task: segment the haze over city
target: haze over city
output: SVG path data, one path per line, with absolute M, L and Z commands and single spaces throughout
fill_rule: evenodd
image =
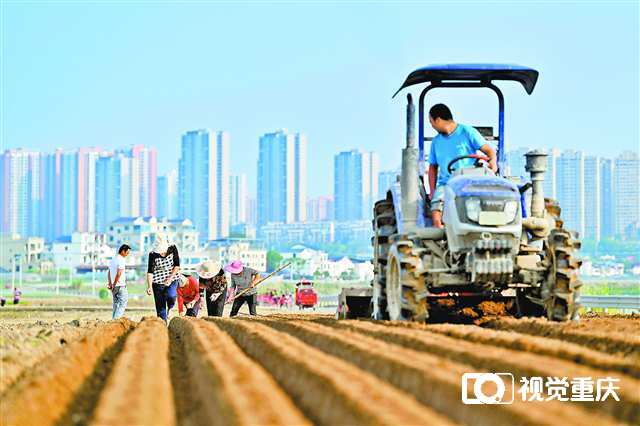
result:
M 411 69 L 430 63 L 453 62 L 514 62 L 540 69 L 539 85 L 530 97 L 514 84 L 503 83 L 508 108 L 506 124 L 507 147 L 580 147 L 595 155 L 609 155 L 613 145 L 616 152 L 638 149 L 638 57 L 629 53 L 638 51 L 638 3 L 632 2 L 589 4 L 417 4 L 411 16 L 402 13 L 403 4 L 307 4 L 119 3 L 99 4 L 2 2 L 2 149 L 21 147 L 45 151 L 58 147 L 99 146 L 107 150 L 140 143 L 158 147 L 158 174 L 177 167 L 181 134 L 199 128 L 228 131 L 231 143 L 231 167 L 234 173 L 246 173 L 250 193 L 255 194 L 259 136 L 283 128 L 306 134 L 309 142 L 308 195 L 315 196 L 332 193 L 332 180 L 321 178 L 332 163 L 334 153 L 354 148 L 379 152 L 382 170 L 398 167 L 403 135 L 404 97 L 390 98 Z M 478 91 L 462 94 L 443 90 L 432 99 L 449 102 L 458 121 L 478 125 L 496 125 L 496 102 L 492 94 Z M 455 31 L 448 25 L 454 18 Z

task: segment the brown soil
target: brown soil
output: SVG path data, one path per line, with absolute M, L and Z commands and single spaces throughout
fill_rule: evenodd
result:
M 580 322 L 558 323 L 537 319 L 492 318 L 480 326 L 456 324 L 424 324 L 382 321 L 335 320 L 331 314 L 277 314 L 254 317 L 193 319 L 173 318 L 168 329 L 159 319 L 148 318 L 137 324 L 125 319 L 107 322 L 82 320 L 71 323 L 28 319 L 0 325 L 2 358 L 0 425 L 202 425 L 406 424 L 529 425 L 577 425 L 640 424 L 640 316 L 585 315 Z M 506 399 L 515 398 L 511 405 L 464 405 L 461 400 L 463 373 L 490 371 L 512 373 L 518 390 L 521 377 L 618 378 L 619 403 L 612 398 L 602 402 L 522 402 L 519 394 L 507 388 Z M 501 307 L 491 303 L 466 314 L 483 319 L 503 313 Z
M 214 324 L 194 319 L 174 318 L 170 324 L 173 340 L 172 344 L 183 345 L 183 350 L 177 355 L 182 357 L 181 362 L 172 364 L 178 369 L 188 365 L 188 388 L 180 387 L 176 392 L 176 398 L 188 400 L 200 400 L 181 409 L 182 404 L 178 404 L 180 422 L 184 424 L 208 424 L 231 425 L 262 424 L 278 425 L 301 424 L 309 423 L 288 397 L 263 368 L 246 356 L 230 337 L 218 329 Z
M 508 331 L 504 331 L 481 328 L 476 326 L 443 324 L 427 325 L 412 324 L 409 327 L 427 330 L 467 341 L 508 348 L 514 350 L 555 357 L 596 368 L 615 371 L 635 377 L 640 379 L 640 364 L 632 361 L 629 357 L 625 357 L 618 355 L 611 355 L 569 342 Z
M 326 354 L 284 333 L 278 332 L 254 321 L 217 320 L 215 323 L 232 335 L 243 349 L 260 362 L 296 400 L 316 423 L 329 425 L 340 424 L 433 424 L 443 425 L 452 424 L 446 418 L 419 404 L 414 399 L 371 375 L 354 368 L 348 363 Z
M 85 381 L 89 380 L 103 359 L 103 355 L 134 326 L 129 319 L 121 319 L 99 327 L 80 339 L 55 352 L 32 369 L 2 395 L 2 424 L 11 425 L 22 425 L 33 424 L 36 418 L 39 425 L 51 425 L 63 419 L 78 393 L 82 388 Z
M 510 372 L 518 380 L 523 377 L 589 377 L 596 378 L 615 377 L 620 379 L 619 402 L 612 399 L 603 402 L 581 403 L 584 407 L 599 411 L 605 411 L 621 420 L 635 424 L 640 423 L 640 381 L 632 377 L 599 368 L 589 367 L 551 356 L 535 354 L 527 351 L 520 351 L 462 340 L 425 330 L 419 331 L 404 327 L 392 327 L 360 321 L 333 322 L 335 327 L 351 330 L 408 348 L 431 353 L 459 362 L 471 365 L 478 371 L 487 371 Z
M 144 319 L 128 337 L 120 354 L 117 358 L 98 402 L 92 422 L 96 425 L 112 425 L 129 424 L 133 425 L 150 424 L 161 426 L 170 426 L 176 423 L 173 402 L 173 391 L 170 378 L 168 354 L 169 350 L 169 340 L 165 323 L 157 318 L 150 317 Z
M 414 395 L 423 404 L 430 406 L 460 423 L 481 425 L 544 424 L 613 424 L 618 422 L 606 415 L 589 412 L 574 405 L 554 401 L 542 403 L 525 403 L 515 398 L 513 404 L 485 406 L 479 405 L 466 405 L 461 402 L 461 378 L 464 373 L 479 371 L 478 367 L 469 364 L 448 360 L 444 351 L 437 354 L 426 353 L 424 346 L 419 350 L 368 336 L 353 331 L 330 327 L 305 321 L 270 321 L 265 318 L 264 322 L 272 327 L 290 334 L 309 344 L 332 355 L 343 359 Z M 511 396 L 507 389 L 507 399 Z M 388 327 L 378 326 L 384 329 Z
M 630 333 L 627 329 L 634 326 L 626 324 L 624 320 L 610 319 L 564 323 L 552 322 L 538 318 L 533 319 L 525 318 L 521 319 L 501 318 L 482 323 L 484 327 L 546 337 L 568 341 L 594 349 L 613 354 L 620 354 L 624 356 L 630 356 L 636 359 L 640 359 L 640 333 Z M 635 319 L 631 323 L 637 323 Z M 621 321 L 624 325 L 618 325 Z M 600 321 L 605 323 L 600 325 Z
M 18 380 L 21 374 L 50 354 L 85 335 L 89 330 L 99 325 L 99 321 L 74 321 L 67 323 L 48 323 L 39 321 L 34 323 L 18 324 L 0 324 L 0 349 L 2 368 L 0 376 L 0 394 L 5 391 L 8 387 Z

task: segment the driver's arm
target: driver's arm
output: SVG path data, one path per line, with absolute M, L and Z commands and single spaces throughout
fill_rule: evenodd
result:
M 429 194 L 430 200 L 435 192 L 437 179 L 438 170 L 438 166 L 434 164 L 430 164 L 429 166 L 428 173 L 428 177 L 430 192 L 430 196 Z
M 485 144 L 480 147 L 480 149 L 483 153 L 489 157 L 489 166 L 491 170 L 495 173 L 497 172 L 497 162 L 496 153 L 494 149 L 488 144 L 485 143 Z

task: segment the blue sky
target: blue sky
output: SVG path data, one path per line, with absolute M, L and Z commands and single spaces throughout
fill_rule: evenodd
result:
M 258 136 L 281 127 L 307 134 L 309 142 L 309 195 L 331 194 L 333 155 L 340 150 L 359 148 L 380 152 L 383 169 L 398 166 L 404 138 L 404 95 L 391 100 L 391 96 L 411 70 L 430 63 L 463 62 L 508 62 L 531 66 L 541 71 L 538 87 L 530 97 L 516 83 L 503 83 L 507 108 L 507 147 L 531 146 L 585 149 L 589 153 L 610 156 L 626 149 L 639 150 L 639 2 L 492 2 L 402 3 L 296 2 L 235 3 L 193 2 L 187 3 L 135 2 L 2 2 L 2 148 L 22 147 L 43 150 L 93 145 L 110 149 L 140 142 L 158 147 L 160 172 L 176 167 L 181 133 L 198 127 L 230 131 L 233 173 L 247 172 L 251 190 L 255 190 Z M 459 122 L 495 126 L 497 102 L 488 91 L 438 91 L 432 100 L 448 102 Z

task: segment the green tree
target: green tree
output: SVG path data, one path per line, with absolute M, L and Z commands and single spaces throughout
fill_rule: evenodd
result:
M 100 299 L 107 299 L 109 296 L 109 290 L 105 288 L 101 288 L 98 294 Z
M 271 271 L 275 270 L 280 264 L 282 260 L 282 256 L 281 255 L 278 251 L 274 250 L 269 250 L 267 253 L 267 268 L 270 272 Z

